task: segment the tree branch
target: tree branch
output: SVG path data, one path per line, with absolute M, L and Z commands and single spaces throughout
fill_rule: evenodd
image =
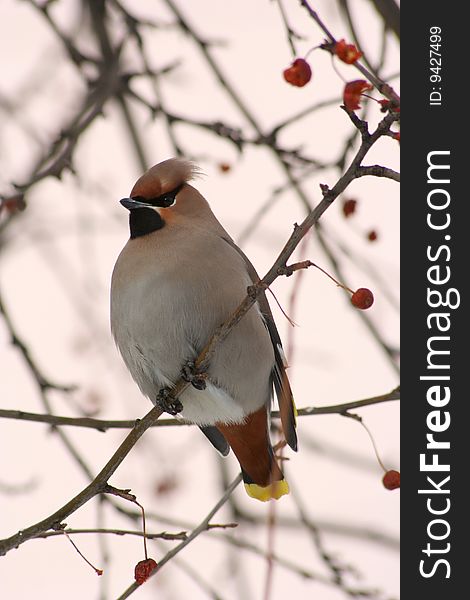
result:
M 66 417 L 49 414 L 42 414 L 27 412 L 16 410 L 0 409 L 0 418 L 43 423 L 55 426 L 70 426 L 88 428 L 94 429 L 100 432 L 105 432 L 110 429 L 130 429 L 135 426 L 137 420 L 108 420 L 85 417 Z M 341 414 L 345 411 L 389 401 L 400 400 L 399 387 L 391 392 L 383 395 L 359 400 L 343 404 L 321 407 L 310 407 L 298 408 L 298 417 L 328 414 Z M 151 425 L 154 427 L 166 427 L 193 426 L 194 424 L 183 419 L 160 419 Z M 272 411 L 271 416 L 276 419 L 280 418 L 280 411 Z
M 368 176 L 383 177 L 391 179 L 395 181 L 400 182 L 400 174 L 392 169 L 379 165 L 373 165 L 369 166 L 362 166 L 357 169 L 356 174 L 357 178 L 364 176 Z
M 221 498 L 203 520 L 191 533 L 188 537 L 177 546 L 171 550 L 159 561 L 156 569 L 151 573 L 151 577 L 155 575 L 163 566 L 204 531 L 207 531 L 209 523 L 212 518 L 225 503 L 242 480 L 241 472 L 233 481 L 227 489 Z M 117 600 L 123 600 L 131 595 L 139 587 L 137 583 L 133 583 Z
M 54 513 L 43 520 L 21 531 L 10 537 L 0 541 L 0 557 L 12 549 L 48 530 L 58 527 L 64 519 L 77 510 L 92 498 L 104 492 L 108 480 L 144 433 L 159 417 L 163 413 L 154 406 L 142 420 L 136 422 L 135 426 L 100 472 L 87 487 Z

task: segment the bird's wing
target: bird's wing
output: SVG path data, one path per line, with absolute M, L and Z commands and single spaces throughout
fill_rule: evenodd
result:
M 275 364 L 272 373 L 272 378 L 278 401 L 280 411 L 282 428 L 286 440 L 289 446 L 295 451 L 297 451 L 296 416 L 296 408 L 286 370 L 287 365 L 280 337 L 266 296 L 264 292 L 259 295 L 257 300 L 273 345 L 275 358 Z M 257 283 L 260 279 L 254 267 L 246 255 L 235 243 L 230 237 L 222 237 L 222 239 L 235 249 L 244 260 L 249 275 L 253 283 Z
M 217 427 L 213 426 L 200 426 L 200 429 L 215 448 L 219 451 L 222 456 L 227 456 L 230 451 L 230 447 L 228 443 L 223 434 L 219 431 Z

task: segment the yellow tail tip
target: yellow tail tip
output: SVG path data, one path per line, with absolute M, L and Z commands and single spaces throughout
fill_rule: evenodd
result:
M 294 399 L 292 399 L 293 410 L 294 416 L 294 421 L 296 425 L 297 423 L 298 411 Z
M 244 483 L 247 494 L 251 497 L 263 502 L 273 499 L 279 499 L 284 495 L 289 494 L 289 487 L 287 481 L 283 479 L 283 480 L 274 482 L 267 486 L 262 486 L 252 483 Z

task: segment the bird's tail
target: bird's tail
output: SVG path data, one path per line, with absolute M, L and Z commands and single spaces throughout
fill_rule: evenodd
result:
M 218 423 L 217 427 L 224 436 L 234 452 L 240 464 L 246 491 L 250 497 L 263 501 L 267 501 L 271 499 L 278 499 L 289 492 L 289 487 L 279 466 L 276 461 L 269 437 L 267 407 L 262 408 L 248 416 L 242 424 L 224 424 Z

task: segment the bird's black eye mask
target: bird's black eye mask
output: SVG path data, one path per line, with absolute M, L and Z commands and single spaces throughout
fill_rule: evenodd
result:
M 181 184 L 173 190 L 160 196 L 151 199 L 145 198 L 141 196 L 133 196 L 132 199 L 133 200 L 147 204 L 150 206 L 158 207 L 167 208 L 175 204 L 177 195 L 185 184 Z

